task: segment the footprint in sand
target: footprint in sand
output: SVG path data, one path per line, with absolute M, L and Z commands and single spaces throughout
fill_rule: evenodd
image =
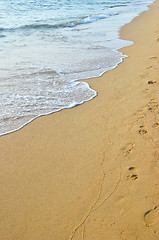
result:
M 159 123 L 157 122 L 152 126 L 154 127 L 158 127 L 159 125 Z
M 148 133 L 147 129 L 142 125 L 140 127 L 139 134 L 143 135 Z
M 124 156 L 125 156 L 129 155 L 132 151 L 134 147 L 134 144 L 132 143 L 130 143 L 122 149 L 124 154 Z
M 133 174 L 131 175 L 130 176 L 131 180 L 137 180 L 138 179 L 138 175 L 137 174 Z
M 147 227 L 149 227 L 153 225 L 159 221 L 159 206 L 156 206 L 154 209 L 150 210 L 149 211 L 145 213 L 144 218 L 145 222 Z
M 153 66 L 148 66 L 147 69 L 149 69 L 153 68 Z
M 157 59 L 157 57 L 155 56 L 150 58 L 148 59 Z
M 148 111 L 152 111 L 150 112 L 155 111 L 158 109 L 158 104 L 151 104 L 151 106 L 152 107 L 148 107 Z M 149 106 L 150 106 L 150 104 L 148 105 Z
M 138 179 L 139 178 L 137 174 L 137 170 L 136 167 L 130 167 L 129 169 L 130 175 L 126 178 L 133 180 L 134 181 Z
M 130 166 L 129 171 L 133 173 L 137 171 L 137 168 L 135 167 L 131 167 Z
M 148 83 L 149 85 L 154 84 L 157 82 L 155 81 L 150 81 L 152 80 L 148 81 Z

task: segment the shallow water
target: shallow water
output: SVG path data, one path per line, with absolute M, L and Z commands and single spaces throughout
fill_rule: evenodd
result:
M 122 26 L 129 22 L 136 16 L 143 11 L 147 9 L 147 5 L 153 1 L 136 0 L 132 1 L 123 0 L 119 1 L 112 0 L 106 1 L 100 0 L 96 1 L 88 0 L 83 1 L 77 0 L 30 0 L 26 1 L 22 0 L 0 0 L 0 7 L 1 11 L 0 18 L 0 96 L 0 135 L 18 128 L 24 124 L 37 116 L 57 111 L 77 105 L 89 100 L 96 96 L 96 92 L 90 88 L 88 84 L 76 80 L 98 76 L 118 65 L 125 56 L 124 56 L 116 50 L 133 43 L 119 39 L 119 31 Z

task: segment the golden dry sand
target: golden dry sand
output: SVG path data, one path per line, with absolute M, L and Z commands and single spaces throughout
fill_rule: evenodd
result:
M 122 49 L 123 54 L 130 56 L 114 70 L 108 72 L 101 77 L 87 81 L 98 92 L 98 96 L 93 100 L 77 107 L 44 117 L 40 117 L 19 131 L 0 138 L 0 240 L 116 240 L 120 239 L 127 240 L 159 240 L 159 127 L 159 15 L 159 0 L 150 6 L 150 10 L 143 13 L 132 22 L 122 29 L 121 37 L 136 42 L 133 46 Z

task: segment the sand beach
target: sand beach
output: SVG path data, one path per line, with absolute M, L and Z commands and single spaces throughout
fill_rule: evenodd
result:
M 94 90 L 98 92 L 98 96 L 92 100 L 76 107 L 38 118 L 20 130 L 0 137 L 0 159 L 1 163 L 0 174 L 0 240 L 116 240 L 120 239 L 127 240 L 159 240 L 159 107 L 159 25 L 158 21 L 159 7 L 159 1 L 156 0 L 149 8 L 129 24 L 122 27 L 120 35 L 122 39 L 133 41 L 133 45 L 120 50 L 124 54 L 128 56 L 117 68 L 105 73 L 102 77 L 86 80 Z

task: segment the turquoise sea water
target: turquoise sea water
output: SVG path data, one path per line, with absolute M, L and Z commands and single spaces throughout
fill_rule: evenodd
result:
M 106 0 L 34 0 L 0 0 L 0 100 L 0 134 L 2 134 L 17 129 L 35 117 L 75 106 L 91 99 L 97 95 L 96 90 L 91 89 L 88 84 L 76 80 L 98 76 L 118 65 L 125 56 L 124 56 L 116 50 L 133 43 L 119 39 L 119 31 L 122 26 L 129 22 L 143 11 L 148 9 L 147 7 L 153 0 L 136 0 Z

